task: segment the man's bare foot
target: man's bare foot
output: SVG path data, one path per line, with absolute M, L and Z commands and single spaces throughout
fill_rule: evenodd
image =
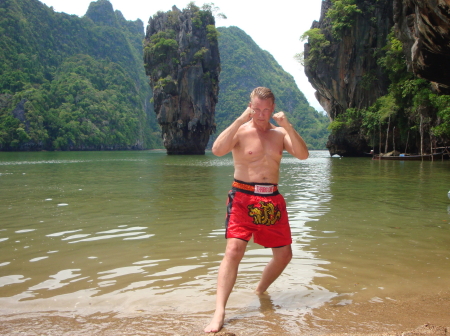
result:
M 215 333 L 221 330 L 224 323 L 225 312 L 216 311 L 211 322 L 210 323 L 204 330 L 204 332 L 209 333 Z
M 268 291 L 260 292 L 256 290 L 255 289 L 255 294 L 259 296 L 269 296 L 269 295 Z
M 261 290 L 257 287 L 254 292 L 255 294 L 260 296 L 263 295 L 268 295 L 268 294 L 267 290 Z

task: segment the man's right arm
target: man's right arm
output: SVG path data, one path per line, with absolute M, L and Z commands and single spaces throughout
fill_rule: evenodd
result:
M 212 147 L 212 151 L 214 155 L 218 156 L 222 156 L 230 152 L 235 146 L 237 142 L 237 138 L 236 135 L 239 129 L 242 125 L 250 120 L 252 115 L 252 111 L 249 106 L 242 114 L 242 115 L 235 120 L 232 124 L 221 133 L 215 141 Z

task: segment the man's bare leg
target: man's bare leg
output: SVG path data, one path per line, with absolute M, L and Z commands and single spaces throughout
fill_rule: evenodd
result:
M 255 291 L 256 294 L 260 295 L 264 293 L 268 288 L 279 276 L 292 259 L 292 252 L 291 245 L 290 245 L 279 248 L 272 248 L 273 253 L 273 257 L 270 261 L 266 266 L 264 270 L 260 281 Z
M 236 238 L 229 238 L 227 241 L 227 245 L 224 257 L 219 268 L 217 284 L 216 305 L 215 313 L 211 322 L 204 330 L 206 332 L 218 332 L 222 327 L 224 323 L 225 312 L 225 308 L 227 301 L 235 283 L 237 276 L 239 264 L 246 250 L 247 242 Z

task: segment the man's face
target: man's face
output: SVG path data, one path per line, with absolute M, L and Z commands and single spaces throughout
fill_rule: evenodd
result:
M 257 97 L 255 97 L 251 100 L 250 107 L 254 112 L 253 117 L 252 115 L 253 120 L 259 123 L 265 123 L 269 122 L 272 114 L 274 112 L 275 106 L 271 99 L 261 99 Z

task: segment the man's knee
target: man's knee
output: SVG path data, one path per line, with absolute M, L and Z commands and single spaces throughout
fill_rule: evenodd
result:
M 288 263 L 292 260 L 293 254 L 292 255 L 292 250 L 289 250 L 289 251 L 286 256 L 286 263 Z
M 235 260 L 241 260 L 245 252 L 247 244 L 247 242 L 238 239 L 230 238 L 227 243 L 225 254 L 226 257 Z
M 282 257 L 281 262 L 282 262 L 287 265 L 292 259 L 292 251 L 289 251 L 282 255 Z
M 277 262 L 287 265 L 291 260 L 293 256 L 292 250 L 290 246 L 286 246 L 281 248 L 280 248 L 275 251 L 274 252 L 274 258 L 278 259 L 277 260 Z

